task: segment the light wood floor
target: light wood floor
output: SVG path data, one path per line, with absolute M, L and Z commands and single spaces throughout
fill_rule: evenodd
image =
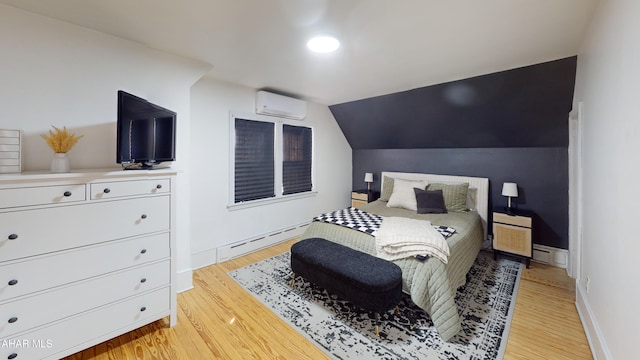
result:
M 226 275 L 227 272 L 289 250 L 293 240 L 237 259 L 194 271 L 194 289 L 178 295 L 178 325 L 170 329 L 166 318 L 66 358 L 66 360 L 95 359 L 273 359 L 329 359 L 324 353 L 268 310 Z M 532 262 L 531 267 L 523 272 L 505 355 L 505 359 L 593 359 L 574 304 L 575 298 L 574 282 L 566 274 L 565 270 L 551 267 Z

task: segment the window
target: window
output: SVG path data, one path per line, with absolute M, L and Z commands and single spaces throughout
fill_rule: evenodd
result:
M 233 202 L 237 204 L 254 200 L 273 198 L 282 198 L 290 195 L 311 192 L 313 188 L 312 174 L 313 132 L 311 127 L 288 124 L 281 121 L 248 119 L 232 116 L 233 125 L 233 182 Z
M 274 127 L 273 123 L 240 119 L 235 119 L 235 172 L 234 176 L 235 180 L 234 194 L 236 203 L 241 202 L 271 197 L 275 197 L 274 186 Z
M 283 174 L 282 178 L 283 184 L 283 195 L 312 191 L 312 161 L 312 128 L 288 125 L 284 124 L 283 127 Z

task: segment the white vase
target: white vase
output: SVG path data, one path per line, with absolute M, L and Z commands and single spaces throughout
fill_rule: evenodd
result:
M 51 172 L 58 173 L 65 173 L 70 171 L 70 158 L 69 158 L 67 153 L 55 153 L 51 163 Z

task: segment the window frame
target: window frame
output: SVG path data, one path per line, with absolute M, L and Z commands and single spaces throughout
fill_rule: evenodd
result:
M 316 144 L 315 125 L 305 120 L 291 120 L 289 119 L 236 112 L 230 112 L 229 121 L 229 192 L 227 209 L 234 210 L 246 208 L 314 196 L 317 194 L 316 185 L 316 154 L 315 150 Z M 236 143 L 235 124 L 235 119 L 274 123 L 274 189 L 275 197 L 271 197 L 245 201 L 235 203 L 235 147 Z M 283 168 L 284 154 L 283 125 L 311 128 L 311 182 L 312 186 L 310 191 L 308 191 L 285 195 L 283 193 Z
M 313 161 L 313 128 L 305 126 L 288 124 L 283 122 L 281 126 L 282 134 L 282 176 L 282 195 L 290 195 L 308 192 L 313 190 L 313 179 L 312 175 Z M 299 189 L 304 187 L 304 191 Z

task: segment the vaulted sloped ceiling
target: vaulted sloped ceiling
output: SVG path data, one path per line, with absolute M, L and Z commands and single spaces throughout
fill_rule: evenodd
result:
M 571 57 L 554 61 L 476 77 L 330 106 L 333 114 L 353 149 L 469 148 L 532 147 L 568 147 L 568 116 L 571 111 L 577 58 Z
M 0 3 L 130 40 L 157 49 L 200 61 L 211 65 L 210 77 L 255 88 L 269 88 L 322 104 L 332 105 L 520 67 L 576 55 L 598 0 L 298 0 L 0 0 Z M 336 35 L 341 41 L 341 47 L 332 54 L 311 54 L 305 45 L 310 36 L 319 34 Z

